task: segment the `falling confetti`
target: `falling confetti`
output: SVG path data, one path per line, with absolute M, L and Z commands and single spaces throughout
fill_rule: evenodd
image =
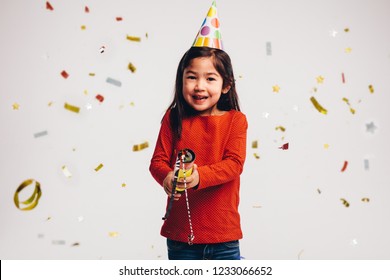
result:
M 64 106 L 64 108 L 70 111 L 75 113 L 79 113 L 80 109 L 79 107 L 72 105 L 71 105 L 67 103 L 65 103 Z
M 344 31 L 345 32 L 347 33 L 351 30 L 349 28 L 345 28 Z
M 82 25 L 81 28 L 81 30 L 86 30 L 86 26 L 84 25 Z
M 99 102 L 103 102 L 104 101 L 104 97 L 102 95 L 98 94 L 97 93 L 96 98 Z
M 370 84 L 368 87 L 371 94 L 375 93 L 374 92 L 374 88 L 373 85 Z
M 64 69 L 61 73 L 61 76 L 66 79 L 70 76 L 69 75 Z
M 370 202 L 370 199 L 366 197 L 365 197 L 361 199 L 362 202 L 366 202 L 366 203 Z
M 317 190 L 318 194 L 321 194 L 321 191 L 318 187 Z
M 256 204 L 251 207 L 255 208 L 262 208 L 262 206 L 258 204 Z
M 348 99 L 344 97 L 344 98 L 341 99 L 345 102 L 346 102 L 346 103 L 349 107 L 350 108 L 350 112 L 353 114 L 355 114 L 355 109 L 352 108 L 350 104 Z
M 348 161 L 344 161 L 343 168 L 342 166 L 341 172 L 344 172 L 346 169 L 348 165 Z
M 65 245 L 66 244 L 65 240 L 52 240 L 52 244 L 55 245 Z
M 53 11 L 54 9 L 52 5 L 47 1 L 46 4 L 46 9 L 49 10 Z
M 373 122 L 369 122 L 371 123 L 366 124 L 366 131 L 372 133 L 374 133 L 377 128 Z
M 345 83 L 345 76 L 343 72 L 342 75 L 342 83 Z
M 121 17 L 116 17 L 116 21 L 122 21 L 124 19 Z
M 94 77 L 95 75 L 95 73 L 89 73 L 89 76 Z
M 103 167 L 103 165 L 101 162 L 94 170 L 97 172 Z
M 123 188 L 126 187 L 126 183 L 122 183 L 121 187 Z
M 41 131 L 41 132 L 34 133 L 34 138 L 36 138 L 48 135 L 48 133 L 45 129 L 45 131 Z
M 40 184 L 38 181 L 35 181 L 35 185 L 34 190 L 32 194 L 29 198 L 24 201 L 19 201 L 19 194 L 22 190 L 28 186 L 33 184 L 34 180 L 32 179 L 27 179 L 19 185 L 19 186 L 15 192 L 14 197 L 14 202 L 17 208 L 24 211 L 30 210 L 34 209 L 37 205 L 42 194 Z M 21 208 L 20 204 L 28 205 L 26 206 L 27 207 Z
M 315 98 L 316 97 L 311 97 L 310 99 L 315 108 L 321 113 L 323 114 L 327 114 L 327 110 L 320 105 Z
M 84 8 L 85 13 L 89 13 L 90 11 L 88 6 L 85 6 L 85 10 Z
M 351 206 L 350 205 L 348 201 L 343 198 L 339 199 L 342 201 L 344 206 L 347 207 Z
M 320 76 L 316 77 L 316 79 L 318 84 L 322 84 L 324 81 L 324 77 L 323 76 Z
M 15 103 L 12 105 L 13 109 L 14 110 L 19 110 L 20 105 L 17 103 Z
M 258 149 L 258 142 L 259 141 L 256 140 L 252 141 L 252 148 L 256 149 L 257 147 Z
M 352 48 L 348 47 L 345 49 L 346 54 L 347 53 L 351 53 L 352 52 Z
M 369 170 L 369 160 L 368 159 L 364 159 L 364 168 L 365 170 Z
M 260 156 L 256 153 L 254 153 L 254 156 L 256 159 L 260 159 Z
M 99 50 L 100 53 L 104 53 L 105 51 L 105 46 L 101 46 Z
M 324 148 L 327 149 L 331 146 L 328 144 L 324 144 Z
M 106 80 L 107 83 L 120 87 L 121 87 L 121 82 L 112 78 L 108 77 Z
M 112 238 L 120 236 L 119 235 L 119 233 L 117 232 L 110 232 L 108 233 L 110 238 L 111 236 Z
M 140 151 L 144 149 L 149 147 L 149 143 L 146 141 L 140 144 L 133 145 L 133 151 Z
M 76 242 L 72 244 L 71 247 L 75 247 L 80 246 L 80 243 L 78 242 Z
M 283 144 L 283 145 L 278 148 L 284 150 L 290 149 L 289 148 L 289 143 L 287 143 Z
M 271 42 L 266 42 L 266 54 L 267 56 L 271 56 L 272 54 L 272 47 Z
M 276 128 L 275 126 L 275 130 L 282 130 L 280 131 L 285 132 L 286 128 L 285 130 L 285 127 L 281 126 L 277 126 Z
M 273 92 L 278 93 L 279 93 L 280 89 L 281 88 L 277 85 L 276 85 L 272 86 L 272 88 Z
M 131 63 L 128 64 L 128 68 L 133 74 L 136 70 L 136 67 Z
M 72 174 L 67 167 L 67 165 L 66 167 L 65 165 L 61 167 L 63 173 L 65 177 L 70 178 L 72 177 Z
M 141 38 L 139 37 L 131 36 L 127 35 L 126 38 L 126 39 L 131 41 L 140 42 L 141 40 Z

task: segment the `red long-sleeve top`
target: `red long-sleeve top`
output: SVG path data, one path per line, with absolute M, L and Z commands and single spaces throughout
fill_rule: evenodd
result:
M 183 119 L 182 124 L 182 137 L 176 143 L 174 147 L 169 115 L 170 111 L 166 113 L 163 119 L 150 166 L 150 173 L 161 186 L 168 173 L 173 170 L 178 150 L 190 148 L 196 155 L 195 162 L 198 166 L 200 182 L 197 188 L 188 189 L 188 198 L 194 235 L 194 242 L 199 244 L 224 242 L 241 239 L 242 234 L 238 209 L 239 203 L 240 176 L 242 172 L 246 154 L 246 146 L 247 122 L 245 115 L 238 111 L 232 110 L 218 116 L 196 116 Z M 161 235 L 170 239 L 184 242 L 188 242 L 188 236 L 190 231 L 186 203 L 184 193 L 181 198 L 174 202 L 168 218 L 164 223 L 161 229 Z M 169 201 L 169 197 L 167 197 L 167 206 Z

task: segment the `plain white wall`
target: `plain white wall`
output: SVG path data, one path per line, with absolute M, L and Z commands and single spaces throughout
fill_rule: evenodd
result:
M 167 259 L 165 241 L 159 234 L 166 197 L 149 173 L 148 168 L 163 113 L 171 101 L 177 64 L 185 51 L 190 47 L 212 1 L 167 0 L 163 1 L 50 1 L 54 11 L 47 10 L 44 1 L 2 0 L 0 4 L 1 71 L 0 84 L 0 259 Z M 306 0 L 250 0 L 236 1 L 218 0 L 217 4 L 225 48 L 232 58 L 242 109 L 248 118 L 248 153 L 242 179 L 240 208 L 244 238 L 241 242 L 241 255 L 248 259 L 390 259 L 390 155 L 389 151 L 390 59 L 390 2 L 386 0 L 357 1 L 347 0 L 312 1 Z M 29 177 L 41 182 L 42 196 L 37 207 L 30 211 L 21 211 L 14 206 L 13 197 L 18 186 Z M 329 111 L 326 115 L 319 113 L 310 101 L 312 95 Z M 133 145 L 148 141 L 151 147 L 138 152 L 132 152 Z M 82 108 L 78 114 L 63 109 L 65 102 Z M 120 87 L 107 83 L 107 76 L 122 82 Z M 127 35 L 141 37 L 141 43 L 126 40 Z M 66 178 L 61 169 L 65 164 L 73 177 Z M 343 98 L 347 98 L 357 113 L 352 114 Z M 127 68 L 130 61 L 138 68 L 133 74 Z M 32 192 L 30 186 L 19 194 L 25 197 Z M 94 98 L 99 93 L 106 99 L 101 103 Z M 66 80 L 60 74 L 64 69 L 70 74 Z M 377 127 L 372 131 L 366 129 L 369 122 Z M 38 137 L 33 135 L 46 130 L 48 135 Z M 348 208 L 342 204 L 342 197 L 351 204 Z M 98 173 L 94 170 L 101 162 L 104 166 Z M 250 144 L 257 139 L 259 147 L 255 149 Z M 347 170 L 341 172 L 344 161 L 348 161 Z M 288 142 L 288 151 L 278 148 Z M 267 55 L 267 41 L 273 53 Z M 323 84 L 316 81 L 319 75 L 324 78 Z M 275 85 L 280 87 L 280 92 L 272 92 Z M 368 85 L 373 85 L 375 93 L 370 93 Z M 277 126 L 285 127 L 286 131 L 275 130 Z M 89 6 L 90 13 L 85 13 L 84 6 Z M 105 45 L 105 53 L 100 53 L 100 47 Z M 13 109 L 13 104 L 19 104 L 19 110 Z

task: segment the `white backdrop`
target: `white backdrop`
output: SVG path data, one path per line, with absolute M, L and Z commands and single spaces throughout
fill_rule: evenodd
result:
M 1 69 L 0 84 L 0 259 L 167 259 L 165 241 L 159 234 L 166 196 L 148 172 L 148 167 L 163 114 L 172 99 L 176 68 L 183 53 L 190 47 L 212 1 L 169 0 L 163 1 L 68 1 L 50 0 L 53 10 L 46 9 L 46 1 L 0 0 Z M 217 4 L 225 49 L 232 58 L 242 110 L 248 117 L 248 153 L 242 179 L 240 208 L 244 238 L 241 242 L 241 255 L 247 259 L 390 259 L 390 154 L 389 150 L 390 94 L 390 2 L 386 0 L 355 1 L 351 0 L 312 1 L 307 0 L 239 1 L 218 0 Z M 14 204 L 13 197 L 19 185 L 29 177 L 41 183 L 42 195 L 37 206 L 29 211 L 21 211 Z M 320 114 L 310 100 L 313 95 L 328 113 Z M 149 141 L 149 148 L 134 153 L 133 145 Z M 31 185 L 20 192 L 20 199 L 27 198 L 33 189 Z M 80 107 L 79 114 L 64 109 L 65 103 Z M 106 82 L 107 77 L 121 82 L 120 87 Z M 141 37 L 141 42 L 126 40 L 127 36 Z M 137 68 L 133 74 L 127 67 L 130 62 Z M 63 171 L 64 165 L 72 175 L 69 179 Z M 105 98 L 102 103 L 95 98 L 98 93 Z M 64 70 L 70 75 L 66 80 L 60 74 Z M 258 148 L 252 148 L 252 141 L 258 141 Z M 289 149 L 278 148 L 289 142 Z M 347 208 L 341 199 L 350 203 Z M 349 164 L 341 171 L 345 161 Z M 103 167 L 95 172 L 100 163 Z

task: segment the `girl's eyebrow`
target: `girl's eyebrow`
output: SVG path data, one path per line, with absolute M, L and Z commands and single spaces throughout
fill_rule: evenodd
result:
M 191 70 L 187 70 L 183 73 L 188 74 L 198 74 L 198 72 Z M 219 76 L 217 72 L 206 72 L 208 73 L 204 73 L 208 76 L 212 75 Z

